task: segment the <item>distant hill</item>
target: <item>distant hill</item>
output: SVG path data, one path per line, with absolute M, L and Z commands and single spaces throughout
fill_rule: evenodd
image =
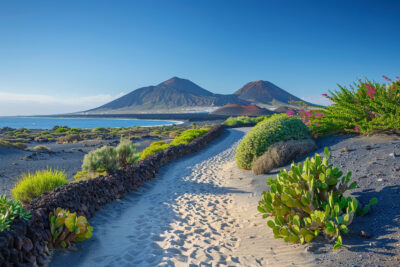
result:
M 150 86 L 137 89 L 115 100 L 97 108 L 87 111 L 89 113 L 124 113 L 163 112 L 181 112 L 186 109 L 203 107 L 204 108 L 217 107 L 230 103 L 249 104 L 246 100 L 241 99 L 236 95 L 227 95 L 215 94 L 202 88 L 189 80 L 174 77 L 164 82 L 163 82 L 156 86 Z
M 250 109 L 239 105 L 245 105 L 254 104 L 262 108 L 275 106 L 289 105 L 290 100 L 300 101 L 302 100 L 275 85 L 266 81 L 257 81 L 248 83 L 233 94 L 225 95 L 219 94 L 215 94 L 205 89 L 186 79 L 174 77 L 155 86 L 148 86 L 137 89 L 115 100 L 96 108 L 78 114 L 129 114 L 152 113 L 177 113 L 200 112 L 209 112 L 213 111 L 219 107 L 229 104 L 238 104 L 239 106 L 224 107 L 220 112 L 245 112 L 262 113 L 267 111 L 256 110 L 254 107 Z
M 264 104 L 274 106 L 278 106 L 286 104 L 287 105 L 291 100 L 298 101 L 302 101 L 301 99 L 289 93 L 270 82 L 258 80 L 259 81 L 250 82 L 245 85 L 233 94 L 236 95 L 241 99 L 256 104 Z
M 216 115 L 238 116 L 255 116 L 268 115 L 273 113 L 275 113 L 267 109 L 261 108 L 257 106 L 252 104 L 248 105 L 234 104 L 229 104 L 224 106 L 223 106 L 212 112 L 211 114 Z

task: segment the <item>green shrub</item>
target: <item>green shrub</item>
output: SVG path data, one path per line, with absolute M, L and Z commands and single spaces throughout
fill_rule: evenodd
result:
M 28 135 L 24 133 L 17 133 L 13 136 L 17 139 L 22 140 L 27 140 Z
M 223 125 L 234 127 L 235 126 L 245 125 L 252 124 L 256 124 L 271 117 L 271 115 L 262 115 L 264 116 L 254 117 L 242 116 L 234 117 L 230 117 L 223 122 Z
M 70 129 L 65 127 L 64 127 L 60 127 L 56 129 L 55 132 L 58 133 L 64 133 L 68 131 Z
M 223 125 L 230 126 L 237 126 L 247 124 L 255 124 L 255 118 L 253 118 L 246 116 L 239 116 L 237 117 L 230 117 L 223 122 Z
M 169 144 L 175 146 L 182 144 L 187 144 L 191 142 L 193 140 L 205 134 L 210 130 L 206 129 L 189 129 L 187 130 L 182 132 L 179 136 L 175 137 L 173 141 Z
M 120 144 L 116 148 L 108 146 L 105 146 L 93 151 L 91 151 L 84 157 L 82 166 L 82 170 L 91 173 L 105 172 L 109 173 L 125 167 L 129 165 L 135 165 L 139 158 L 139 153 L 137 153 L 137 146 L 132 144 L 131 140 L 125 139 L 121 139 Z
M 118 160 L 122 168 L 123 168 L 129 165 L 134 165 L 136 164 L 138 160 L 140 155 L 137 151 L 137 146 L 135 145 L 128 139 L 121 138 L 120 143 L 116 148 L 116 149 Z
M 12 199 L 8 200 L 6 195 L 2 195 L 1 197 L 0 195 L 0 232 L 6 230 L 10 229 L 10 223 L 15 219 L 19 218 L 24 220 L 28 220 L 31 216 L 29 212 L 25 210 L 20 202 Z
M 269 146 L 279 141 L 298 140 L 310 138 L 309 131 L 302 121 L 293 117 L 287 117 L 284 115 L 279 114 L 273 116 L 269 119 L 258 124 L 250 130 L 240 143 L 237 148 L 235 157 L 238 167 L 245 169 L 251 169 L 252 163 L 267 150 Z
M 147 147 L 141 152 L 139 160 L 142 160 L 158 152 L 166 149 L 171 146 L 169 145 L 171 144 L 166 144 L 165 142 L 161 141 L 156 141 L 158 142 L 154 142 Z
M 68 133 L 71 134 L 78 134 L 82 132 L 83 130 L 81 128 L 77 127 L 72 127 L 74 128 L 69 129 Z
M 14 187 L 11 191 L 11 195 L 15 198 L 25 203 L 29 203 L 31 201 L 35 198 L 46 192 L 50 191 L 57 187 L 68 183 L 67 179 L 66 181 L 67 176 L 65 172 L 57 170 L 48 169 L 46 170 L 40 170 L 33 173 L 28 172 L 21 175 L 21 179 L 18 180 Z
M 0 147 L 15 149 L 20 149 L 22 150 L 27 148 L 27 145 L 22 143 L 17 142 L 15 143 L 8 141 L 4 140 L 0 140 Z
M 331 96 L 325 96 L 332 100 L 333 104 L 321 110 L 303 111 L 301 115 L 304 120 L 315 135 L 334 133 L 342 131 L 349 132 L 358 132 L 363 134 L 384 131 L 400 130 L 400 81 L 394 82 L 388 85 L 377 83 L 366 79 L 363 81 L 359 79 L 359 83 L 354 83 L 355 90 L 352 85 L 350 90 L 345 87 L 339 86 L 339 90 L 335 91 L 330 91 Z
M 359 203 L 356 198 L 342 196 L 345 191 L 353 189 L 357 186 L 356 182 L 349 184 L 351 176 L 349 171 L 345 177 L 340 170 L 327 162 L 330 154 L 329 150 L 325 147 L 325 153 L 327 157 L 322 159 L 320 155 L 316 154 L 311 160 L 307 158 L 303 165 L 292 163 L 290 171 L 282 170 L 275 178 L 268 178 L 267 184 L 270 188 L 270 192 L 263 192 L 262 199 L 259 203 L 258 211 L 263 213 L 263 218 L 273 217 L 266 224 L 272 228 L 275 238 L 283 238 L 286 242 L 297 243 L 309 242 L 322 232 L 328 237 L 335 240 L 334 250 L 342 247 L 342 239 L 341 234 L 349 232 L 347 226 L 351 224 L 355 215 L 364 215 L 368 213 L 371 205 L 378 203 L 376 198 L 371 199 L 368 205 L 362 207 Z
M 69 143 L 73 143 L 77 142 L 81 140 L 81 136 L 78 134 L 69 134 L 67 135 L 58 137 L 57 139 L 57 143 L 64 144 Z
M 170 144 L 166 144 L 165 142 L 161 141 L 154 142 L 146 148 L 141 152 L 139 160 L 142 160 L 156 153 L 166 149 L 170 147 L 171 146 L 176 146 L 182 144 L 187 144 L 189 143 L 196 138 L 197 138 L 203 135 L 209 131 L 208 129 L 189 129 L 185 131 L 184 131 L 178 136 L 176 136 Z
M 77 216 L 75 211 L 73 214 L 69 211 L 58 208 L 49 214 L 50 226 L 50 230 L 52 238 L 49 246 L 55 248 L 60 246 L 64 248 L 69 247 L 71 242 L 79 242 L 83 241 L 92 237 L 93 227 L 89 225 L 87 219 L 83 216 Z
M 30 139 L 24 138 L 17 138 L 13 137 L 15 138 L 6 139 L 6 141 L 9 141 L 13 143 L 26 143 L 30 141 Z
M 118 160 L 118 156 L 115 148 L 113 147 L 105 146 L 98 149 L 91 151 L 87 154 L 84 157 L 82 165 L 82 170 L 90 172 L 101 172 L 105 171 L 108 173 L 113 172 L 119 169 L 121 165 Z
M 44 152 L 52 150 L 50 148 L 44 145 L 38 145 L 33 148 L 35 151 L 44 151 Z
M 108 131 L 108 129 L 104 127 L 98 127 L 92 130 L 94 133 L 107 133 Z
M 174 138 L 180 135 L 180 131 L 171 131 L 168 135 L 168 137 L 173 138 Z

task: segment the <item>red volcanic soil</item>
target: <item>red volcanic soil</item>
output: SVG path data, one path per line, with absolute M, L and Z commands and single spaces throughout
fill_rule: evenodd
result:
M 257 106 L 252 104 L 250 105 L 232 104 L 228 104 L 219 108 L 210 114 L 218 115 L 239 116 L 255 116 L 268 115 L 273 113 L 275 113 L 267 109 L 261 108 Z

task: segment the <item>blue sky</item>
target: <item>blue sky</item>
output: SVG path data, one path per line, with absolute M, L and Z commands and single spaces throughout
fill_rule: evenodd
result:
M 232 93 L 251 80 L 267 80 L 300 97 L 321 103 L 320 94 L 336 87 L 336 83 L 347 85 L 363 75 L 382 82 L 381 74 L 391 77 L 400 76 L 400 15 L 400 1 L 219 1 L 116 1 L 8 1 L 0 0 L 0 115 L 68 112 L 96 106 L 140 87 L 157 84 L 173 76 L 186 78 L 215 93 Z

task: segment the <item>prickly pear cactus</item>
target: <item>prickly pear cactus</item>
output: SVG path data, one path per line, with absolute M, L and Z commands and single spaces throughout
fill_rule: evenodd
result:
M 60 246 L 64 248 L 70 246 L 70 242 L 77 242 L 82 241 L 91 237 L 92 235 L 93 227 L 89 225 L 89 224 L 86 218 L 82 216 L 77 216 L 75 212 L 73 213 L 69 212 L 68 210 L 64 210 L 58 207 L 54 212 L 50 212 L 49 218 L 50 220 L 50 229 L 52 236 L 50 247 L 56 247 Z
M 371 205 L 378 203 L 376 198 L 371 199 L 363 208 L 356 198 L 342 196 L 345 191 L 353 189 L 357 186 L 356 182 L 350 183 L 351 175 L 351 171 L 344 176 L 340 170 L 327 162 L 330 155 L 329 149 L 325 148 L 325 153 L 326 157 L 322 158 L 318 153 L 311 159 L 307 158 L 304 164 L 298 163 L 299 164 L 292 163 L 290 171 L 283 170 L 274 178 L 268 178 L 267 184 L 270 188 L 270 192 L 263 192 L 262 199 L 259 203 L 258 211 L 263 213 L 263 218 L 270 218 L 266 224 L 273 230 L 274 238 L 283 238 L 286 242 L 297 243 L 309 242 L 321 233 L 335 242 L 333 249 L 339 249 L 342 245 L 342 239 L 341 234 L 349 232 L 347 226 L 352 223 L 354 216 L 367 214 Z

